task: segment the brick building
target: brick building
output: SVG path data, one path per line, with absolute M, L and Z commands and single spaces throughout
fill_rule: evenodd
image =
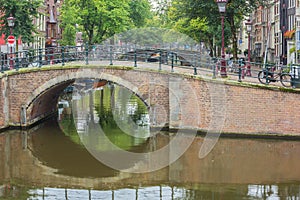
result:
M 299 30 L 300 12 L 300 0 L 268 0 L 269 6 L 263 7 L 261 6 L 251 14 L 253 28 L 251 33 L 252 37 L 251 43 L 253 58 L 256 61 L 264 61 L 265 55 L 267 51 L 267 62 L 277 63 L 277 64 L 281 63 L 285 65 L 292 63 L 300 63 L 296 58 L 296 51 L 292 50 L 295 49 L 296 39 L 295 34 L 297 27 Z
M 46 25 L 45 23 L 46 29 L 46 36 L 45 34 L 46 42 L 46 46 L 52 46 L 54 47 L 58 45 L 58 41 L 61 39 L 62 35 L 62 31 L 60 28 L 60 22 L 59 18 L 60 14 L 60 9 L 62 5 L 63 1 L 61 0 L 45 0 L 46 14 Z
M 59 9 L 62 4 L 62 0 L 44 0 L 44 2 L 42 6 L 38 9 L 39 14 L 38 15 L 33 21 L 33 22 L 37 28 L 37 33 L 33 33 L 34 35 L 34 39 L 33 43 L 29 44 L 22 44 L 22 42 L 20 38 L 19 40 L 19 45 L 27 49 L 30 48 L 44 48 L 47 44 L 51 46 L 57 46 L 57 41 L 62 38 L 61 37 L 61 30 L 59 27 L 59 14 L 60 16 Z M 1 36 L 0 34 L 0 40 L 1 52 L 7 52 L 6 37 L 3 33 Z M 2 27 L 4 23 L 2 22 Z

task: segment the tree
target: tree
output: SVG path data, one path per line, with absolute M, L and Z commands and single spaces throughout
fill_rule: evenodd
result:
M 115 34 L 128 30 L 135 27 L 140 27 L 151 17 L 150 6 L 149 2 L 146 0 L 77 0 L 65 0 L 62 15 L 62 23 L 66 26 L 71 22 L 79 24 L 79 28 L 83 33 L 83 37 L 85 37 L 89 44 L 100 43 L 106 39 L 111 37 Z M 73 22 L 72 19 L 76 19 L 76 22 Z
M 76 27 L 79 22 L 78 18 L 76 17 L 76 13 L 77 13 L 74 7 L 72 7 L 72 0 L 64 0 L 64 3 L 61 10 L 62 13 L 61 18 L 62 23 L 60 25 L 62 30 L 62 38 L 59 42 L 62 46 L 69 45 L 75 45 L 75 43 Z
M 67 24 L 64 28 L 63 30 L 62 37 L 61 41 L 59 41 L 60 45 L 64 46 L 69 45 L 73 46 L 77 44 L 75 44 L 76 35 L 76 31 L 75 26 L 74 26 L 71 24 Z
M 145 26 L 147 22 L 147 20 L 152 18 L 151 8 L 150 4 L 148 0 L 131 0 L 129 4 L 130 8 L 130 18 L 131 18 L 133 22 L 135 27 L 139 28 Z
M 160 29 L 155 28 L 151 27 L 146 27 L 148 28 L 142 28 L 132 29 L 126 32 L 122 33 L 119 37 L 120 39 L 126 43 L 129 43 L 144 46 L 151 46 L 161 44 L 163 43 L 163 36 L 164 32 Z
M 170 10 L 172 0 L 152 0 L 152 1 L 154 5 L 154 9 L 156 13 L 157 17 L 158 15 L 161 21 L 163 26 L 166 27 L 169 23 L 168 15 L 169 13 L 169 8 Z
M 177 16 L 177 18 L 171 18 L 176 22 L 180 19 L 185 18 L 189 23 L 193 20 L 205 20 L 208 27 L 205 31 L 206 41 L 211 49 L 213 46 L 213 39 L 216 38 L 220 44 L 221 39 L 220 16 L 216 2 L 213 0 L 173 0 L 172 3 L 173 11 L 174 9 L 173 15 Z M 225 17 L 225 38 L 230 38 L 233 46 L 233 56 L 237 59 L 237 39 L 236 35 L 242 21 L 245 17 L 260 5 L 266 5 L 269 1 L 261 0 L 228 0 L 226 12 Z M 225 39 L 225 42 L 228 44 L 229 39 Z M 200 33 L 203 29 L 199 30 Z
M 3 15 L 0 15 L 0 24 L 6 24 L 0 30 L 1 35 L 3 32 L 4 34 L 9 35 L 10 33 L 10 29 L 7 24 L 7 18 L 12 14 L 15 19 L 15 24 L 13 28 L 13 35 L 17 36 L 18 37 L 22 37 L 22 41 L 26 43 L 28 43 L 32 42 L 34 38 L 32 34 L 33 32 L 37 32 L 36 28 L 32 22 L 35 17 L 37 17 L 38 13 L 38 9 L 42 4 L 42 0 L 30 0 L 25 1 L 15 0 L 0 0 L 0 11 L 3 12 Z
M 129 9 L 130 11 L 129 2 L 126 0 L 105 0 L 104 4 L 97 2 L 97 7 L 100 11 L 101 8 L 100 16 L 99 20 L 102 20 L 102 24 L 97 27 L 98 29 L 97 34 L 97 38 L 96 42 L 102 42 L 104 39 L 112 37 L 115 33 L 120 33 L 134 27 L 134 25 L 131 19 L 130 18 L 130 14 Z

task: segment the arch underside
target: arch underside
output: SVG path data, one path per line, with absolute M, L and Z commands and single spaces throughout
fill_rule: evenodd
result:
M 36 89 L 34 91 L 31 96 L 27 99 L 26 103 L 22 107 L 26 107 L 26 123 L 23 123 L 23 126 L 28 126 L 33 124 L 40 120 L 41 120 L 52 114 L 56 112 L 58 103 L 59 97 L 65 88 L 75 82 L 79 79 L 87 79 L 104 80 L 115 83 L 121 86 L 126 88 L 131 91 L 140 98 L 149 109 L 149 105 L 145 99 L 146 95 L 140 93 L 137 86 L 134 85 L 128 81 L 120 77 L 105 73 L 101 72 L 100 75 L 94 72 L 87 72 L 85 70 L 81 72 L 74 72 L 70 74 L 57 77 L 48 81 Z

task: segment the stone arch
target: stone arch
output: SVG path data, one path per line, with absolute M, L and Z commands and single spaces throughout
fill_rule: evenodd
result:
M 21 124 L 29 125 L 34 123 L 52 113 L 56 110 L 57 103 L 60 92 L 69 85 L 74 82 L 79 78 L 96 79 L 107 80 L 107 81 L 115 83 L 124 87 L 131 91 L 140 98 L 149 109 L 150 106 L 147 99 L 148 95 L 139 90 L 139 87 L 127 80 L 119 76 L 114 75 L 104 72 L 98 73 L 89 69 L 86 69 L 75 72 L 73 71 L 69 73 L 64 75 L 58 76 L 47 81 L 34 90 L 31 94 L 26 100 L 22 106 L 26 113 L 25 120 L 21 120 Z M 47 104 L 47 108 L 43 108 L 42 102 L 47 102 L 43 104 Z M 47 93 L 53 93 L 52 95 Z

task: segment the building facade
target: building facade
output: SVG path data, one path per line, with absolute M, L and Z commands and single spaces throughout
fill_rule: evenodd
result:
M 32 33 L 34 37 L 34 41 L 30 44 L 22 44 L 21 46 L 25 49 L 33 48 L 36 49 L 40 48 L 44 48 L 47 46 L 54 46 L 54 47 L 58 45 L 58 41 L 60 40 L 62 35 L 61 30 L 59 26 L 60 20 L 59 22 L 60 8 L 62 5 L 63 1 L 61 0 L 44 0 L 44 3 L 40 7 L 38 10 L 39 13 L 37 17 L 33 19 L 33 23 L 36 27 L 37 29 L 37 33 Z M 0 45 L 2 53 L 7 51 L 6 37 L 4 34 L 0 35 Z M 21 44 L 21 40 L 17 43 Z M 20 50 L 23 48 L 17 48 Z
M 297 27 L 299 29 L 300 14 L 300 10 L 299 5 L 300 0 L 269 0 L 269 4 L 265 7 L 261 6 L 256 10 L 252 14 L 252 25 L 253 23 L 252 39 L 251 43 L 253 56 L 252 55 L 252 60 L 258 62 L 263 62 L 281 64 L 286 65 L 294 63 L 299 63 L 299 61 L 296 49 L 296 39 L 295 35 Z M 300 50 L 300 43 L 299 48 Z
M 35 49 L 42 48 L 45 46 L 46 36 L 46 15 L 47 11 L 45 5 L 42 5 L 38 10 L 39 13 L 37 17 L 33 20 L 33 24 L 37 27 L 37 33 L 33 33 L 34 35 L 34 39 L 33 43 L 28 46 L 27 48 L 33 48 Z
M 263 62 L 281 64 L 287 65 L 300 62 L 300 57 L 296 50 L 300 50 L 300 0 L 268 0 L 268 6 L 261 6 L 252 13 L 249 18 L 252 23 L 252 30 L 250 37 L 251 60 L 254 62 Z M 239 33 L 239 47 L 242 51 L 246 51 L 248 47 L 248 37 L 245 24 L 247 17 L 243 23 L 242 29 Z M 298 31 L 298 37 L 296 37 Z M 241 41 L 243 41 L 241 45 Z
M 45 0 L 45 4 L 47 12 L 46 23 L 46 43 L 45 47 L 54 47 L 58 46 L 58 42 L 62 37 L 62 31 L 60 28 L 60 22 L 59 18 L 60 14 L 60 9 L 63 3 L 63 1 L 61 0 Z

